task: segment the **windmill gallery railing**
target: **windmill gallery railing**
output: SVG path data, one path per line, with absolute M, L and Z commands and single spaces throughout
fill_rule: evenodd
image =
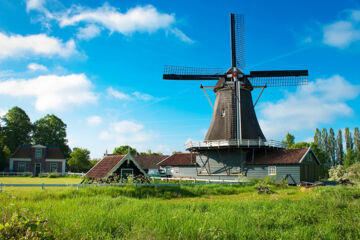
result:
M 185 144 L 186 149 L 199 148 L 230 147 L 268 147 L 281 148 L 285 148 L 286 146 L 287 145 L 279 141 L 271 140 L 267 140 L 265 141 L 260 139 L 258 140 L 243 139 L 241 140 L 224 140 L 200 141 L 190 141 L 186 143 Z

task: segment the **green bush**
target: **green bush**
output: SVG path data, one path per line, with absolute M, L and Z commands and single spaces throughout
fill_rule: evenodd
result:
M 40 239 L 38 240 L 44 239 L 48 240 L 55 239 L 52 233 L 49 229 L 47 225 L 47 221 L 43 220 L 38 217 L 30 216 L 27 211 L 23 210 L 22 212 L 14 212 L 8 220 L 4 215 L 1 223 L 0 224 L 0 239 Z

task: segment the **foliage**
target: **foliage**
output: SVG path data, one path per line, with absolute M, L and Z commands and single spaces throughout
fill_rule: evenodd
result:
M 332 167 L 329 171 L 329 176 L 330 176 L 329 180 L 331 181 L 335 181 L 339 182 L 340 180 L 344 180 L 349 179 L 351 182 L 359 184 L 360 182 L 360 163 L 356 163 L 347 168 L 341 165 L 339 165 L 336 167 Z
M 310 143 L 306 142 L 298 142 L 294 144 L 294 146 L 293 144 L 291 148 L 306 148 L 310 147 Z
M 3 129 L 0 124 L 0 170 L 4 170 L 9 164 L 9 159 L 11 154 L 10 150 L 5 144 L 5 137 Z
M 52 114 L 51 115 L 47 114 L 46 116 L 34 122 L 33 141 L 36 144 L 59 146 L 67 159 L 70 155 L 71 150 L 67 144 L 66 133 L 66 129 L 67 125 L 58 117 Z
M 348 167 L 355 163 L 356 157 L 357 157 L 356 154 L 353 149 L 347 149 L 347 153 L 345 154 L 344 161 L 344 165 L 346 169 Z
M 35 239 L 39 240 L 43 239 L 50 240 L 55 238 L 52 232 L 48 226 L 48 222 L 38 217 L 33 216 L 29 214 L 29 213 L 26 209 L 22 209 L 24 210 L 18 212 L 14 212 L 9 219 L 7 215 L 3 215 L 2 223 L 0 223 L 0 239 Z
M 176 154 L 183 153 L 182 151 L 174 151 L 173 150 L 172 155 Z
M 164 155 L 160 152 L 156 152 L 158 153 L 155 152 L 152 152 L 151 149 L 148 149 L 147 152 L 140 152 L 139 155 Z
M 20 194 L 10 194 L 4 193 L 0 195 L 0 213 L 3 217 L 8 213 L 16 212 L 19 208 L 26 207 L 30 209 L 32 213 L 41 215 L 48 220 L 47 224 L 56 239 L 199 239 L 274 239 L 360 239 L 360 214 L 353 214 L 360 211 L 360 189 L 356 187 L 320 187 L 303 193 L 298 187 L 291 187 L 284 189 L 273 187 L 277 194 L 269 195 L 258 195 L 254 186 L 233 184 L 229 185 L 212 184 L 198 186 L 160 187 L 91 187 L 71 190 L 27 192 Z
M 285 144 L 286 142 L 286 148 L 292 148 L 292 147 L 295 143 L 295 139 L 294 135 L 293 135 L 288 132 L 286 135 Z
M 343 164 L 343 157 L 344 153 L 343 149 L 343 145 L 342 130 L 340 129 L 339 128 L 338 133 L 336 140 L 336 164 L 344 165 Z
M 78 172 L 82 171 L 86 171 L 90 169 L 92 165 L 90 161 L 90 151 L 86 149 L 80 148 L 75 148 L 73 152 L 70 154 L 70 158 L 67 163 L 70 167 Z
M 31 134 L 33 126 L 28 116 L 25 111 L 18 107 L 14 107 L 8 111 L 2 119 L 5 124 L 3 129 L 5 138 L 5 145 L 9 148 L 11 152 L 14 152 L 17 147 L 24 144 L 31 144 Z
M 123 155 L 127 154 L 129 149 L 130 149 L 130 153 L 133 155 L 137 154 L 137 150 L 128 145 L 124 145 L 120 146 L 114 149 L 113 154 L 118 154 Z
M 349 179 L 351 182 L 355 183 L 360 184 L 360 162 L 357 162 L 346 169 L 346 175 L 345 177 Z
M 331 127 L 329 130 L 329 135 L 327 139 L 328 150 L 328 154 L 330 159 L 331 166 L 335 166 L 336 164 L 336 143 L 334 130 Z
M 346 149 L 353 149 L 353 140 L 352 135 L 348 127 L 346 128 L 345 129 L 345 145 Z
M 345 179 L 346 170 L 344 166 L 340 165 L 336 166 L 333 166 L 333 167 L 329 169 L 329 179 L 330 181 L 334 181 L 338 182 Z

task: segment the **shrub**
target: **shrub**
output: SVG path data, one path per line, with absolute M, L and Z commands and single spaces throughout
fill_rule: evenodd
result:
M 14 212 L 12 216 L 8 219 L 5 217 L 3 217 L 3 224 L 0 223 L 0 239 L 40 239 L 38 240 L 45 239 L 50 240 L 55 238 L 52 233 L 47 226 L 47 221 L 39 218 L 40 217 L 29 216 L 27 212 L 23 210 L 25 212 Z
M 360 162 L 359 162 L 352 165 L 346 169 L 346 174 L 343 176 L 348 179 L 352 182 L 355 183 L 360 184 Z

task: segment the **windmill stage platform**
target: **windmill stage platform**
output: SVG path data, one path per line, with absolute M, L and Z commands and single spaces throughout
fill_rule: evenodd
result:
M 191 151 L 196 151 L 208 149 L 220 149 L 237 148 L 279 148 L 281 149 L 286 148 L 286 144 L 283 143 L 279 141 L 273 140 L 265 140 L 261 139 L 257 140 L 244 139 L 241 139 L 237 140 L 222 140 L 200 141 L 190 141 L 185 144 L 186 150 Z

